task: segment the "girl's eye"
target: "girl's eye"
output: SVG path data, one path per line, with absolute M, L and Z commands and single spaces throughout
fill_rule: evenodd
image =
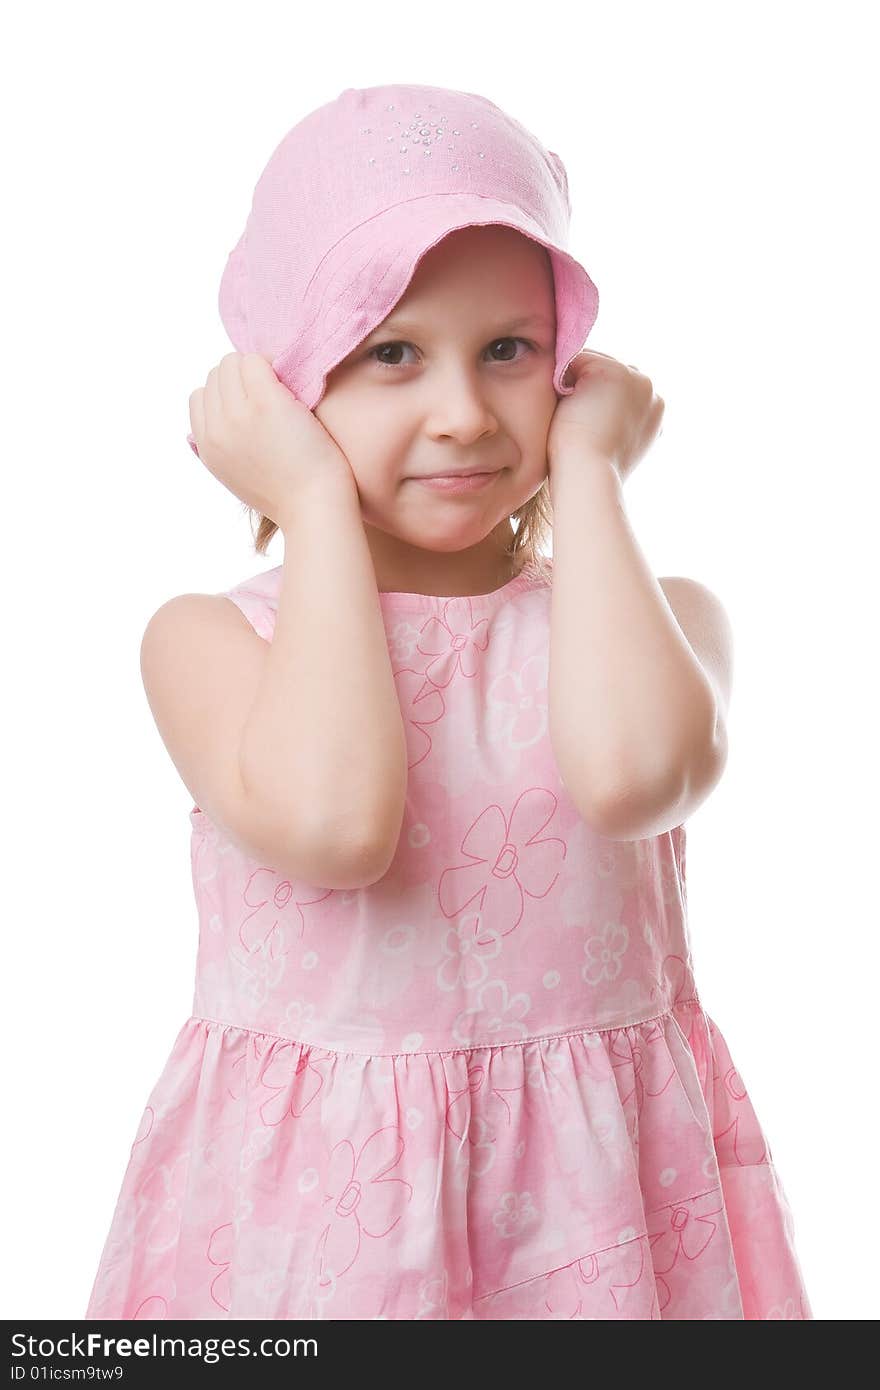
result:
M 412 348 L 411 344 L 405 342 L 395 341 L 380 344 L 369 351 L 367 357 L 375 360 L 380 367 L 389 368 L 397 368 L 412 364 L 406 363 L 382 361 L 376 354 L 393 353 L 402 348 Z M 533 344 L 521 338 L 506 337 L 493 340 L 489 350 L 496 348 L 500 344 L 513 344 L 520 343 L 530 352 L 534 351 Z M 522 356 L 517 357 L 505 357 L 494 360 L 505 362 L 518 362 L 523 360 Z

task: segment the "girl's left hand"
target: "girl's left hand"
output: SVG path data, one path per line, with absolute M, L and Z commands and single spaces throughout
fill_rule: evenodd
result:
M 563 456 L 581 457 L 602 456 L 614 465 L 622 483 L 642 458 L 660 430 L 666 402 L 654 392 L 651 380 L 632 366 L 626 366 L 609 355 L 585 349 L 570 362 L 565 381 L 574 383 L 575 389 L 570 395 L 560 397 L 552 418 L 547 443 L 549 474 Z

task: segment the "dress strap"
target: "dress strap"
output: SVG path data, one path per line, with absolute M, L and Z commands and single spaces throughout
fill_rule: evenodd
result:
M 237 606 L 260 637 L 268 642 L 272 641 L 277 613 L 278 597 L 282 567 L 278 566 L 270 570 L 261 572 L 222 592 L 222 596 L 228 598 Z

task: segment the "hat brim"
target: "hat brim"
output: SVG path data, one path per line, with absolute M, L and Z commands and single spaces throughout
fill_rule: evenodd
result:
M 581 350 L 598 314 L 598 291 L 584 267 L 562 247 L 546 237 L 536 223 L 516 205 L 475 195 L 442 193 L 414 199 L 393 206 L 354 229 L 327 253 L 305 289 L 302 323 L 293 342 L 272 359 L 276 375 L 311 409 L 322 399 L 328 374 L 385 319 L 404 293 L 425 253 L 452 232 L 469 226 L 504 225 L 520 232 L 547 249 L 553 267 L 556 315 L 556 355 L 553 382 L 558 395 L 568 395 L 575 388 L 562 382 L 571 359 Z
M 471 226 L 500 225 L 510 227 L 535 241 L 548 252 L 553 270 L 556 317 L 556 338 L 553 383 L 558 396 L 570 395 L 574 388 L 563 381 L 569 362 L 581 350 L 598 314 L 599 292 L 584 267 L 560 245 L 547 237 L 533 219 L 513 204 L 468 193 L 428 195 L 397 204 L 354 229 L 329 251 L 313 274 L 304 293 L 301 316 L 292 342 L 271 359 L 276 376 L 312 410 L 325 393 L 327 377 L 388 315 L 405 292 L 423 256 L 451 232 Z M 191 432 L 186 438 L 194 454 L 199 452 Z

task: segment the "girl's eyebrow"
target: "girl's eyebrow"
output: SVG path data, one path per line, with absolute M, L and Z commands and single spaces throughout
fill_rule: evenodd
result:
M 392 317 L 379 326 L 368 336 L 367 341 L 380 334 L 397 333 L 419 337 L 424 331 L 423 327 L 411 321 Z M 504 325 L 507 330 L 511 330 L 532 325 L 552 326 L 550 318 L 544 314 L 536 313 L 505 321 Z

